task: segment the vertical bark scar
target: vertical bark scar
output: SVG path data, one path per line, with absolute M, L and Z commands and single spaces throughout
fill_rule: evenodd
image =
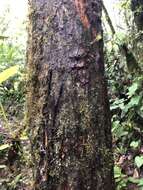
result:
M 64 88 L 64 84 L 62 83 L 60 87 L 60 88 L 57 100 L 55 104 L 54 109 L 53 122 L 53 129 L 55 127 L 56 119 L 59 109 L 60 104 L 60 100 L 62 96 Z

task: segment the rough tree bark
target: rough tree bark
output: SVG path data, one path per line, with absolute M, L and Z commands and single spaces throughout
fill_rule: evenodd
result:
M 134 21 L 136 25 L 138 30 L 141 31 L 139 30 L 143 30 L 143 0 L 131 0 L 131 10 L 133 11 L 134 15 Z
M 103 44 L 101 20 L 101 0 L 30 0 L 29 17 L 29 35 L 27 55 L 28 59 L 28 69 L 29 75 L 27 103 L 27 119 L 30 132 L 30 136 L 32 147 L 32 152 L 34 167 L 34 177 L 35 183 L 33 189 L 38 190 L 109 190 L 114 190 L 111 132 L 110 114 L 107 93 L 104 71 L 103 48 Z

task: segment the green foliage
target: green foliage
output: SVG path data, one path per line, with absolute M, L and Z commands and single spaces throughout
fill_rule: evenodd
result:
M 139 33 L 133 23 L 134 18 L 130 8 L 130 0 L 122 1 L 121 0 L 119 6 L 124 22 L 124 26 L 126 30 L 119 30 L 116 28 L 116 33 L 112 39 L 110 38 L 111 34 L 107 31 L 104 35 L 106 57 L 106 73 L 108 80 L 108 85 L 110 101 L 110 105 L 112 117 L 112 123 L 113 145 L 114 150 L 115 166 L 114 171 L 116 183 L 117 190 L 121 190 L 132 189 L 134 186 L 137 189 L 143 189 L 143 181 L 141 172 L 143 165 L 142 159 L 143 155 L 143 146 L 142 148 L 143 140 L 142 136 L 143 128 L 142 130 L 143 122 L 143 58 L 142 53 L 143 47 L 142 42 L 143 36 L 141 30 Z M 130 69 L 135 67 L 131 55 L 128 60 L 122 46 L 124 44 L 126 44 L 129 50 L 128 55 L 130 54 L 134 55 L 134 58 L 139 66 L 137 72 L 131 72 Z M 130 58 L 131 64 L 127 62 Z
M 9 68 L 0 73 L 0 84 L 4 82 L 8 79 L 14 75 L 18 72 L 18 66 L 13 66 Z M 6 126 L 9 130 L 10 133 L 11 131 L 11 130 L 8 124 L 8 122 L 5 111 L 4 112 L 4 108 L 1 102 L 0 103 L 0 110 L 2 114 L 6 124 Z M 0 150 L 2 150 L 2 147 L 6 147 L 5 146 L 4 144 L 1 148 L 0 146 Z
M 3 144 L 5 145 L 0 145 L 0 151 L 4 150 L 10 147 L 10 145 L 8 144 Z
M 139 169 L 143 164 L 143 156 L 136 156 L 135 159 L 135 163 Z
M 8 79 L 14 75 L 18 72 L 18 66 L 14 66 L 12 67 L 11 67 L 7 69 L 0 73 L 0 84 Z
M 24 89 L 24 79 L 25 73 L 24 69 L 25 61 L 25 50 L 23 44 L 20 44 L 13 40 L 15 38 L 12 36 L 7 36 L 7 28 L 9 22 L 7 19 L 7 15 L 6 17 L 0 18 L 0 27 L 1 25 L 0 34 L 0 159 L 1 165 L 0 163 L 0 168 L 3 174 L 7 170 L 8 164 L 7 166 L 9 152 L 10 150 L 14 152 L 15 151 L 17 151 L 12 148 L 12 140 L 14 143 L 16 131 L 20 129 L 17 128 L 21 125 L 19 121 L 18 127 L 13 120 L 17 120 L 22 119 L 23 115 L 23 110 L 25 98 Z M 4 189 L 15 189 L 18 182 L 20 180 L 21 174 L 15 177 L 11 178 L 7 176 L 9 183 L 5 182 L 7 183 L 7 185 Z M 3 190 L 3 185 L 2 187 L 0 181 L 0 189 L 2 188 Z
M 140 141 L 133 141 L 130 143 L 130 147 L 133 147 L 135 149 L 139 147 Z
M 11 68 L 11 70 L 8 70 L 3 73 L 3 75 L 8 78 L 8 71 L 10 76 L 11 72 L 16 72 L 19 66 L 19 69 L 20 67 L 19 74 L 12 77 L 9 80 L 5 81 L 4 80 L 2 84 L 0 84 L 0 101 L 5 105 L 6 103 L 10 103 L 12 101 L 16 103 L 24 102 L 24 87 L 23 89 L 24 83 L 23 77 L 24 75 L 24 54 L 23 49 L 21 52 L 21 47 L 16 46 L 13 44 L 9 42 L 4 41 L 0 43 L 0 72 L 1 72 L 6 69 Z M 5 77 L 4 76 L 0 76 L 3 77 Z M 1 77 L 0 79 L 1 81 Z
M 143 86 L 143 78 L 140 74 L 135 77 L 127 74 L 123 67 L 122 75 L 118 74 L 123 78 L 117 77 L 117 71 L 115 70 L 116 75 L 114 77 L 110 72 L 109 80 L 110 90 L 111 88 L 110 95 L 110 104 L 112 115 L 112 128 L 113 140 L 115 144 L 114 148 L 115 160 L 120 159 L 119 155 L 125 155 L 126 159 L 121 165 L 115 166 L 115 175 L 117 190 L 126 189 L 129 184 L 134 184 L 139 187 L 143 188 L 143 179 L 141 178 L 136 179 L 132 176 L 128 176 L 125 171 L 124 167 L 129 164 L 129 163 L 133 165 L 131 170 L 134 170 L 136 166 L 139 170 L 143 165 L 143 157 L 140 151 L 142 142 L 141 136 L 143 123 L 143 90 L 142 92 Z M 132 160 L 128 160 L 128 154 L 133 154 Z M 113 81 L 112 77 L 116 78 Z M 111 76 L 111 81 L 110 79 Z
M 13 190 L 15 190 L 17 186 L 17 185 L 20 181 L 22 177 L 22 174 L 18 174 L 12 181 L 13 182 L 8 183 L 8 186 Z
M 123 174 L 120 167 L 115 165 L 114 170 L 114 175 L 117 186 L 117 190 L 125 189 L 127 185 L 127 180 L 128 182 L 127 177 L 127 176 Z

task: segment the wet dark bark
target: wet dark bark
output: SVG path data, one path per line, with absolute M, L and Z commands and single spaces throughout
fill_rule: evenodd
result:
M 114 190 L 112 149 L 111 134 L 111 128 L 109 107 L 107 93 L 104 71 L 103 48 L 103 43 L 101 21 L 101 0 L 30 0 L 29 21 L 29 37 L 27 55 L 28 53 L 28 69 L 29 75 L 27 105 L 27 118 L 30 131 L 29 135 L 31 139 L 34 168 L 34 177 L 35 183 L 33 189 L 40 190 Z
M 136 25 L 138 30 L 141 31 L 139 30 L 143 30 L 143 0 L 131 0 L 131 10 L 133 11 L 134 17 L 134 21 Z

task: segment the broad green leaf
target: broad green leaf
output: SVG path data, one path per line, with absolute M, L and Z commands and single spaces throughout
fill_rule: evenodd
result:
M 130 147 L 137 148 L 139 146 L 140 142 L 138 141 L 133 141 L 130 143 Z
M 133 82 L 133 85 L 129 87 L 128 91 L 130 92 L 127 93 L 130 97 L 135 94 L 136 90 L 137 90 L 139 85 L 138 84 L 136 81 L 134 84 Z
M 10 145 L 8 144 L 4 144 L 0 146 L 0 151 L 6 149 L 10 147 Z
M 124 113 L 127 113 L 129 111 L 130 107 L 133 107 L 128 104 L 125 106 Z
M 124 110 L 125 106 L 123 102 L 122 104 L 119 104 L 119 108 L 122 110 Z
M 17 182 L 18 184 L 18 182 L 22 176 L 22 174 L 20 174 L 16 176 L 14 180 L 16 184 Z
M 118 105 L 111 105 L 110 108 L 110 110 L 114 110 L 118 108 L 120 106 Z
M 143 186 L 143 178 L 139 179 L 138 187 L 139 186 Z
M 128 181 L 135 184 L 138 184 L 140 180 L 138 179 L 132 178 L 134 177 L 130 177 L 129 176 Z
M 112 131 L 113 135 L 115 135 L 115 137 L 119 139 L 120 138 L 123 136 L 124 136 L 128 135 L 128 131 L 126 131 L 124 127 L 119 124 L 113 122 L 112 126 L 113 124 Z
M 129 103 L 125 106 L 125 110 L 127 110 L 133 107 L 138 105 L 141 99 L 141 96 L 136 96 L 132 97 Z
M 114 177 L 117 178 L 121 176 L 122 175 L 121 170 L 121 168 L 115 165 L 114 168 Z
M 18 72 L 18 68 L 20 67 L 17 66 L 13 66 L 9 68 L 0 73 L 0 83 L 4 82 L 5 81 L 10 77 L 14 75 Z
M 135 163 L 139 169 L 143 164 L 143 156 L 136 156 L 135 159 Z
M 112 105 L 111 103 L 110 109 L 113 110 L 119 108 L 122 110 L 123 108 L 124 110 L 124 102 L 125 100 L 124 99 L 120 99 L 120 101 L 118 98 L 117 101 L 116 99 Z

